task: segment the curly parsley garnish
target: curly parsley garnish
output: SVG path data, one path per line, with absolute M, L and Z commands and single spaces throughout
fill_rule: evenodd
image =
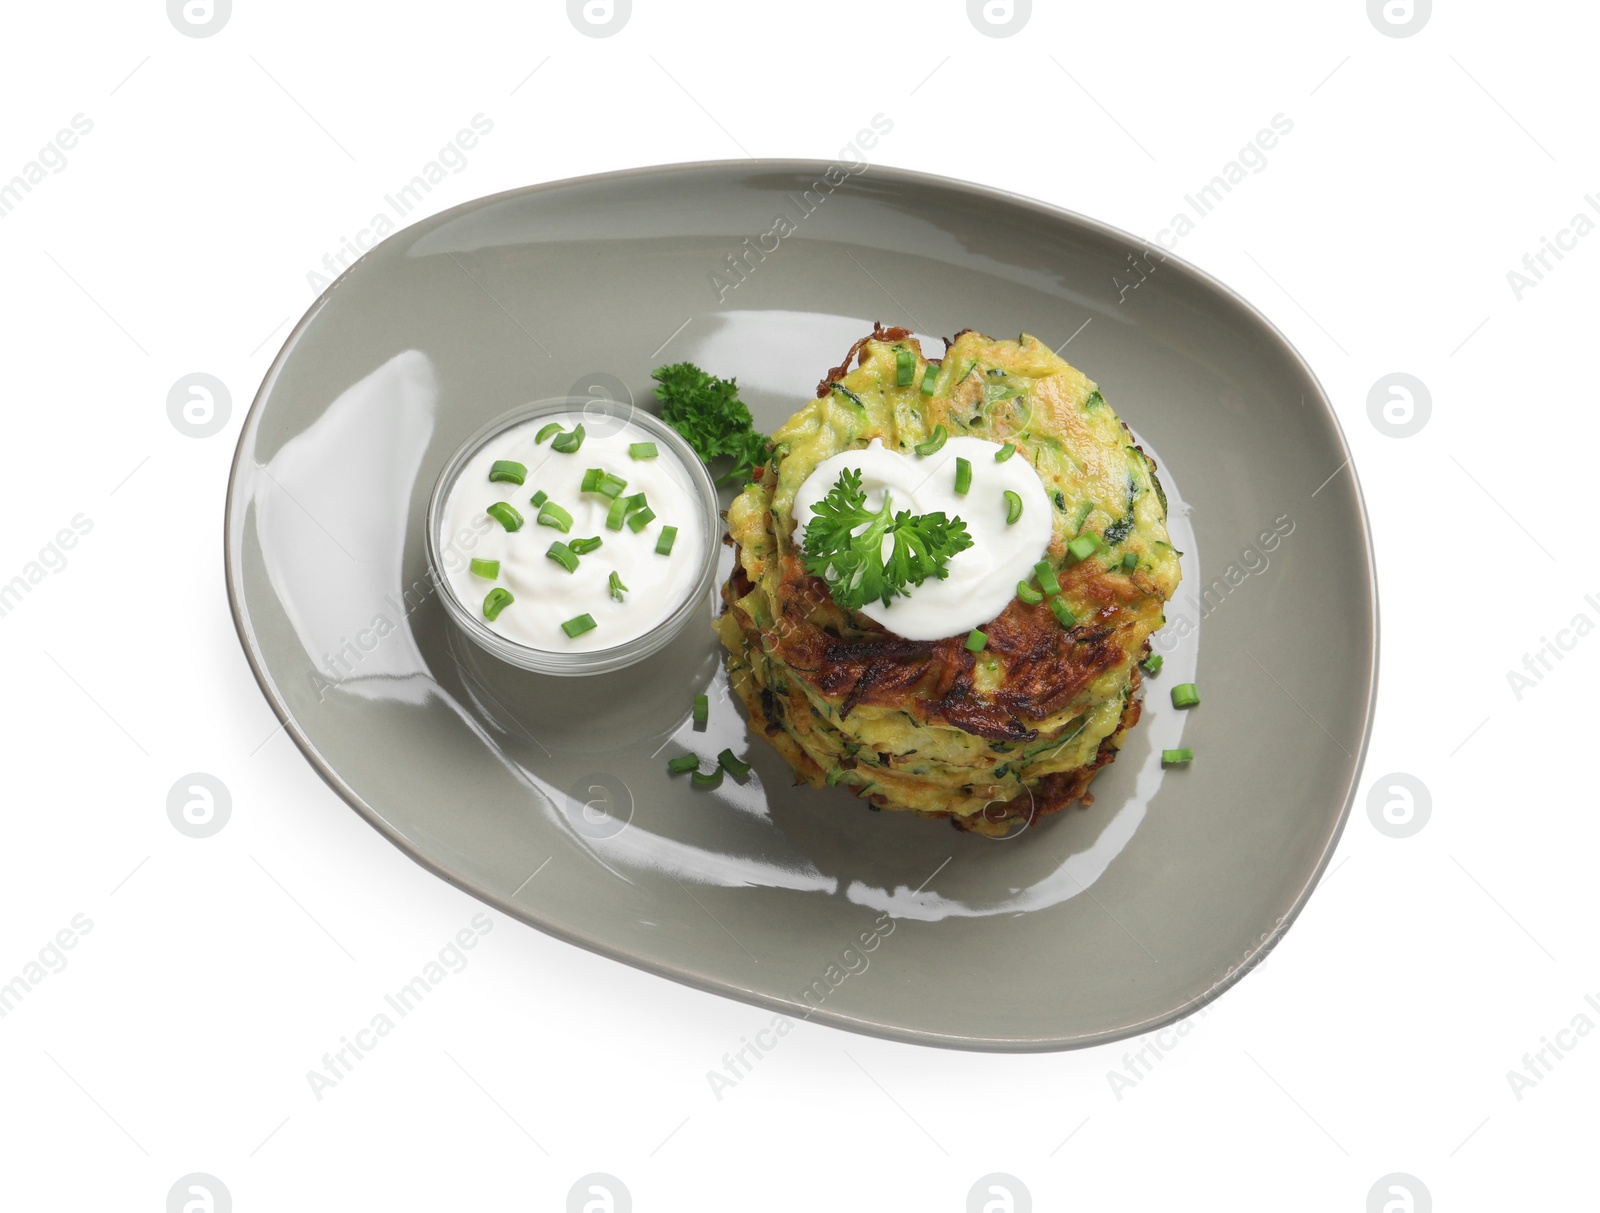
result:
M 689 362 L 660 367 L 651 375 L 658 383 L 655 393 L 662 406 L 660 416 L 680 434 L 706 464 L 719 457 L 730 457 L 732 468 L 717 483 L 749 478 L 755 467 L 766 461 L 769 438 L 754 430 L 749 408 L 739 399 L 736 381 L 716 378 Z
M 838 605 L 854 611 L 877 599 L 886 607 L 893 596 L 909 594 L 908 587 L 921 585 L 926 579 L 945 579 L 949 558 L 973 545 L 963 520 L 937 512 L 913 516 L 907 509 L 894 514 L 889 493 L 885 492 L 882 508 L 876 514 L 866 508 L 860 469 L 845 469 L 827 495 L 817 504 L 804 532 L 805 571 L 824 580 Z M 888 559 L 883 556 L 885 536 L 892 540 Z

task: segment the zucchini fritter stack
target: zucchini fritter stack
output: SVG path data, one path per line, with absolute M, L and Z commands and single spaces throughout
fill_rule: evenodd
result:
M 1092 383 L 1031 335 L 998 341 L 967 330 L 948 343 L 929 396 L 920 391 L 928 361 L 907 330 L 874 328 L 819 385 L 819 395 L 777 430 L 770 458 L 727 512 L 736 557 L 717 630 L 727 650 L 731 684 L 762 731 L 807 784 L 845 786 L 873 806 L 950 819 L 961 828 L 999 835 L 1082 800 L 1097 769 L 1111 760 L 1140 713 L 1138 664 L 1180 579 L 1179 554 L 1168 541 L 1165 498 L 1153 466 Z M 910 641 L 835 603 L 824 581 L 806 574 L 792 508 L 795 491 L 822 459 L 881 438 L 886 448 L 909 451 L 942 424 L 948 433 L 1010 443 L 1035 467 L 1054 503 L 1053 533 L 1045 558 L 1055 570 L 1075 626 L 1065 628 L 1047 604 L 1012 600 L 996 619 L 980 626 L 990 639 L 981 654 L 966 649 L 966 633 L 935 641 Z M 1073 538 L 1092 533 L 1101 540 L 1096 552 L 1077 562 L 1067 551 Z M 897 387 L 897 349 L 911 350 L 917 366 L 909 386 Z

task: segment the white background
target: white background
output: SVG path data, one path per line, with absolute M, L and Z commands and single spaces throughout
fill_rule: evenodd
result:
M 1594 542 L 1592 334 L 1600 239 L 1587 236 L 1518 300 L 1506 276 L 1600 191 L 1591 121 L 1596 14 L 1590 5 L 1441 3 L 1414 37 L 1386 37 L 1359 1 L 1037 5 L 1013 37 L 980 34 L 960 1 L 745 4 L 641 0 L 613 37 L 584 36 L 556 0 L 424 4 L 241 0 L 213 37 L 180 35 L 159 0 L 7 5 L 0 50 L 0 182 L 82 113 L 94 129 L 0 221 L 5 387 L 0 582 L 19 574 L 80 512 L 93 528 L 0 622 L 6 710 L 5 846 L 0 851 L 0 983 L 18 975 L 80 913 L 93 927 L 0 1021 L 0 1207 L 160 1211 L 180 1175 L 215 1175 L 240 1209 L 554 1209 L 587 1171 L 620 1178 L 637 1209 L 962 1210 L 978 1177 L 1004 1171 L 1043 1209 L 1364 1210 L 1380 1176 L 1416 1177 L 1392 1207 L 1455 1209 L 1591 1208 L 1600 1034 L 1557 1036 L 1581 1015 L 1600 1027 L 1595 921 L 1597 639 L 1585 636 L 1518 699 L 1506 675 L 1580 613 L 1600 623 Z M 1375 528 L 1384 627 L 1380 703 L 1362 790 L 1329 875 L 1281 946 L 1120 1094 L 1109 1079 L 1139 1041 L 1054 1056 L 995 1057 L 901 1046 L 804 1024 L 719 1102 L 705 1075 L 771 1014 L 674 985 L 562 944 L 498 915 L 470 961 L 320 1102 L 305 1077 L 482 908 L 403 856 L 336 798 L 283 735 L 245 665 L 223 596 L 221 521 L 227 468 L 246 406 L 283 337 L 314 296 L 306 277 L 477 113 L 495 128 L 424 204 L 428 213 L 511 186 L 642 164 L 744 156 L 836 157 L 876 112 L 894 121 L 872 161 L 968 178 L 1050 201 L 1153 239 L 1199 188 L 1280 112 L 1294 130 L 1175 250 L 1243 293 L 1289 334 L 1326 385 L 1353 449 Z M 168 423 L 167 389 L 193 371 L 220 377 L 233 401 L 221 433 L 196 440 Z M 1431 793 L 1432 817 L 1410 838 L 1390 838 L 1368 820 L 1367 792 L 1389 772 L 1409 772 Z M 1419 434 L 1395 439 L 1368 420 L 1368 389 L 1395 370 L 1426 383 L 1433 411 Z M 168 788 L 200 770 L 232 793 L 227 827 L 198 841 L 168 823 Z M 1519 1093 L 1506 1078 L 1548 1039 L 1573 1046 Z

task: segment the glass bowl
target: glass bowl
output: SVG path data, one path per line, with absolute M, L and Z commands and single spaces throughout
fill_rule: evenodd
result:
M 557 676 L 593 675 L 618 670 L 643 660 L 668 645 L 705 605 L 713 585 L 722 530 L 715 487 L 701 460 L 679 434 L 654 415 L 613 400 L 568 396 L 536 401 L 502 414 L 473 433 L 448 460 L 433 487 L 426 514 L 426 551 L 429 575 L 452 622 L 466 637 L 495 658 L 522 669 Z M 680 525 L 698 525 L 702 532 L 702 564 L 688 594 L 650 631 L 610 647 L 579 651 L 541 649 L 518 642 L 491 629 L 481 616 L 480 604 L 461 601 L 447 573 L 469 558 L 441 542 L 441 531 L 446 502 L 465 465 L 486 444 L 510 428 L 554 414 L 581 412 L 585 430 L 593 435 L 613 432 L 630 423 L 675 455 L 686 469 L 699 506 L 696 517 Z

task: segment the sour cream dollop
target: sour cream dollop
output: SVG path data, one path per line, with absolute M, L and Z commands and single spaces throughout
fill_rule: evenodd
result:
M 524 646 L 551 651 L 591 651 L 613 647 L 649 632 L 671 615 L 696 585 L 706 555 L 701 500 L 687 468 L 668 445 L 632 421 L 602 434 L 579 410 L 542 416 L 500 432 L 467 460 L 449 491 L 441 515 L 439 545 L 448 583 L 460 602 L 490 629 Z M 605 527 L 611 497 L 580 490 L 586 470 L 599 467 L 626 481 L 622 496 L 643 492 L 655 518 L 637 532 L 625 522 L 619 531 Z M 601 547 L 579 557 L 574 573 L 546 555 L 552 543 L 599 536 Z M 550 439 L 536 445 L 535 434 L 554 421 L 566 432 L 584 422 L 587 435 L 576 453 L 554 451 Z M 541 509 L 530 500 L 540 490 L 573 517 L 569 532 L 536 523 Z M 524 464 L 527 474 L 522 485 L 488 479 L 492 465 L 500 459 Z M 485 511 L 496 502 L 510 503 L 525 521 L 517 531 L 508 531 Z M 514 600 L 491 621 L 481 611 L 486 595 L 497 586 L 510 591 Z M 561 624 L 588 613 L 596 627 L 569 638 Z M 491 579 L 471 572 L 470 559 L 499 561 L 498 575 Z M 678 527 L 670 555 L 656 552 L 664 525 Z M 633 459 L 630 444 L 654 442 L 658 453 L 653 458 Z M 627 588 L 620 603 L 610 595 L 610 575 L 614 570 Z
M 843 452 L 821 461 L 797 490 L 794 500 L 795 544 L 800 545 L 815 505 L 825 497 L 845 469 L 859 469 L 868 510 L 880 511 L 886 491 L 894 509 L 919 514 L 938 512 L 964 521 L 973 545 L 949 559 L 946 579 L 930 579 L 885 605 L 874 599 L 860 612 L 907 640 L 934 640 L 966 633 L 997 617 L 1015 596 L 1017 582 L 1029 577 L 1051 541 L 1053 522 L 1050 495 L 1021 450 L 1004 462 L 995 462 L 1002 445 L 968 436 L 949 439 L 931 456 L 904 454 L 884 447 L 881 439 L 873 439 L 866 449 Z M 956 459 L 967 458 L 973 470 L 966 495 L 955 492 Z M 1004 491 L 1015 492 L 1024 504 L 1020 518 L 1009 525 Z M 885 537 L 886 552 L 893 539 Z

